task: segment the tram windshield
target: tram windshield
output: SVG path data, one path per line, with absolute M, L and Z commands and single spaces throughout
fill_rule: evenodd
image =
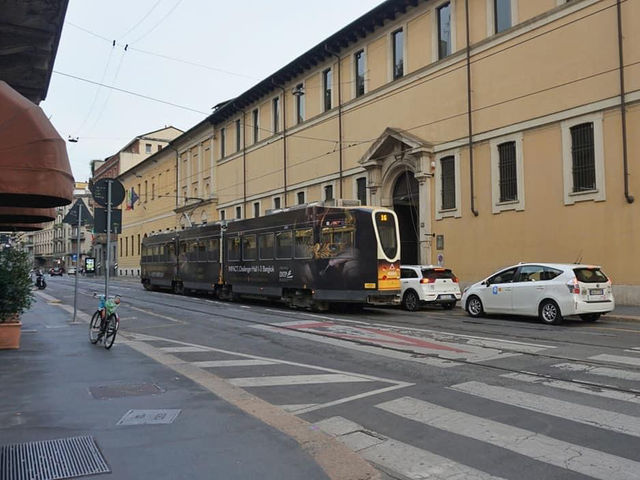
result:
M 393 215 L 388 212 L 375 212 L 375 221 L 381 245 L 382 248 L 385 254 L 389 259 L 393 259 L 397 256 L 398 250 L 397 234 L 395 218 Z

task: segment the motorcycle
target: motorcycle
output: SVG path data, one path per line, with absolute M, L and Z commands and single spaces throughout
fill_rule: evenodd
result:
M 47 285 L 43 275 L 42 274 L 38 274 L 36 277 L 36 279 L 35 284 L 37 288 L 41 290 L 45 289 Z

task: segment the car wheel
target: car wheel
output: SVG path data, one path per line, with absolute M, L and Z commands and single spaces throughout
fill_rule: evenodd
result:
M 414 311 L 418 309 L 419 305 L 419 300 L 418 296 L 414 290 L 410 290 L 405 293 L 402 302 L 402 304 L 405 309 L 409 311 Z
M 560 311 L 559 307 L 555 301 L 551 300 L 545 300 L 540 304 L 539 311 L 539 319 L 544 323 L 552 325 L 561 323 L 563 319 Z
M 580 317 L 583 321 L 588 322 L 594 322 L 598 320 L 602 314 L 598 313 L 592 313 L 590 314 L 581 314 Z
M 454 308 L 455 304 L 456 303 L 449 302 L 451 303 L 446 303 L 442 304 L 443 308 L 446 310 L 452 310 Z
M 467 301 L 466 308 L 468 314 L 472 317 L 476 318 L 482 316 L 484 313 L 482 302 L 479 297 L 474 295 L 470 297 Z

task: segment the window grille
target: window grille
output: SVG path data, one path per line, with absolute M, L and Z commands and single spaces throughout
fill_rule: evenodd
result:
M 595 160 L 593 123 L 589 122 L 571 127 L 572 153 L 572 164 L 573 192 L 580 192 L 594 190 L 596 189 Z
M 453 156 L 449 156 L 441 159 L 441 182 L 442 210 L 455 209 L 456 207 L 455 165 Z
M 500 195 L 499 202 L 504 202 L 515 201 L 518 199 L 517 184 L 516 148 L 515 142 L 511 141 L 498 145 L 499 163 L 499 179 Z

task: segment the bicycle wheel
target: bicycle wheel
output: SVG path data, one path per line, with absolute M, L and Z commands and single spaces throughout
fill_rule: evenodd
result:
M 110 349 L 114 343 L 118 327 L 118 322 L 115 314 L 111 314 L 108 319 L 105 331 L 104 340 L 104 346 L 106 349 Z
M 98 309 L 93 315 L 90 322 L 89 329 L 89 339 L 92 344 L 96 344 L 99 340 L 101 317 L 100 312 Z

